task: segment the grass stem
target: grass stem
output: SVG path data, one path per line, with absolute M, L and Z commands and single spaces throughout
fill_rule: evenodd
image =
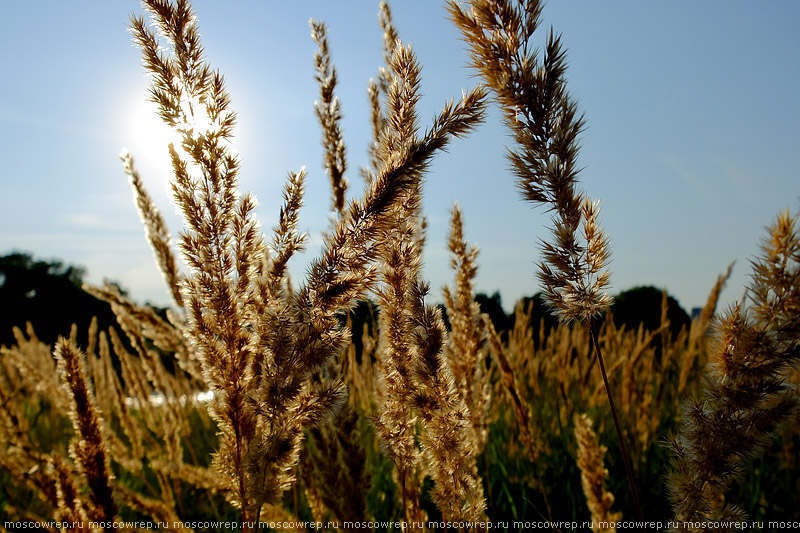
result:
M 639 501 L 630 459 L 621 429 L 612 393 L 606 371 L 602 354 L 593 325 L 591 317 L 588 322 L 590 334 L 600 368 L 613 418 L 618 439 L 622 453 L 629 485 L 637 515 L 638 520 L 641 522 L 645 521 Z

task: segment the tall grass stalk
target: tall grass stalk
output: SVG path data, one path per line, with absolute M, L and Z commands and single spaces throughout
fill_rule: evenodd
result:
M 635 509 L 640 522 L 644 522 L 644 516 L 639 502 L 637 490 L 630 457 L 627 448 L 617 412 L 602 353 L 599 344 L 597 340 L 597 336 L 592 327 L 592 322 L 589 318 L 588 327 L 589 327 L 591 340 L 597 357 L 614 423 L 615 429 L 622 454 L 627 477 Z
M 541 57 L 530 41 L 540 25 L 541 3 L 537 0 L 472 0 L 464 6 L 452 0 L 448 4 L 452 17 L 470 48 L 473 66 L 492 90 L 505 115 L 505 123 L 512 132 L 516 145 L 508 154 L 524 199 L 547 206 L 553 212 L 552 221 L 553 242 L 542 242 L 544 260 L 540 262 L 539 276 L 549 302 L 562 320 L 587 320 L 591 331 L 591 318 L 605 311 L 612 299 L 603 291 L 609 284 L 609 274 L 605 267 L 608 260 L 608 240 L 599 225 L 599 205 L 577 191 L 579 136 L 584 126 L 584 121 L 566 88 L 566 57 L 559 37 L 551 29 Z M 595 346 L 626 466 L 626 471 L 638 517 L 642 519 L 635 483 L 601 353 L 593 332 L 592 339 Z
M 789 381 L 787 373 L 800 359 L 800 215 L 791 215 L 785 210 L 768 229 L 768 236 L 762 241 L 760 254 L 752 263 L 752 276 L 748 294 L 751 305 L 748 309 L 737 303 L 714 324 L 710 362 L 707 366 L 700 397 L 684 403 L 680 431 L 669 439 L 676 458 L 669 476 L 670 492 L 679 531 L 684 531 L 687 523 L 725 522 L 747 520 L 742 508 L 726 502 L 726 495 L 733 481 L 741 476 L 743 464 L 762 450 L 784 422 L 796 413 L 798 406 L 796 386 Z

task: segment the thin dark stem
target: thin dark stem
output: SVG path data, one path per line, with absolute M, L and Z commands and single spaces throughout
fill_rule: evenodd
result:
M 590 334 L 597 357 L 604 383 L 616 430 L 617 435 L 622 453 L 631 492 L 639 521 L 644 522 L 643 513 L 639 501 L 630 459 L 624 440 L 608 378 L 599 344 L 595 333 L 592 326 L 592 321 L 590 318 L 588 323 Z
M 488 454 L 486 451 L 484 454 L 484 476 L 485 484 L 487 491 L 487 497 L 489 502 L 493 502 L 492 494 L 490 477 L 489 473 Z
M 298 515 L 298 502 L 297 483 L 293 483 L 292 487 L 293 489 L 293 503 L 294 517 L 296 518 Z M 296 470 L 295 472 L 295 477 L 296 475 Z
M 401 483 L 402 504 L 403 510 L 403 517 L 406 524 L 408 523 L 408 519 L 406 503 L 406 493 L 405 472 L 405 468 L 403 468 L 400 473 Z

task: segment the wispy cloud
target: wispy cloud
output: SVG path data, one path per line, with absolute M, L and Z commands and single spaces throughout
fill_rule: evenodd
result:
M 690 165 L 686 158 L 676 154 L 662 153 L 656 153 L 655 158 L 670 170 L 675 175 L 681 179 L 696 192 L 700 193 L 704 193 L 708 191 L 707 178 L 698 174 L 696 166 Z

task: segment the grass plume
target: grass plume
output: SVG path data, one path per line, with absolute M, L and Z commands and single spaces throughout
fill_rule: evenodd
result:
M 607 449 L 599 444 L 597 436 L 592 427 L 592 421 L 588 416 L 576 414 L 574 418 L 575 436 L 578 446 L 577 462 L 581 472 L 581 483 L 592 518 L 592 530 L 597 532 L 616 531 L 616 527 L 603 528 L 601 524 L 618 522 L 622 517 L 621 513 L 612 512 L 611 507 L 614 502 L 613 494 L 607 491 L 604 485 L 608 472 L 604 465 L 604 457 Z
M 780 214 L 761 244 L 761 253 L 752 263 L 753 271 L 749 291 L 751 306 L 748 310 L 740 304 L 732 306 L 714 326 L 710 363 L 707 368 L 700 398 L 688 401 L 683 408 L 681 430 L 669 440 L 676 456 L 669 479 L 676 521 L 737 520 L 746 518 L 741 508 L 726 502 L 725 496 L 732 482 L 743 474 L 742 467 L 746 459 L 759 453 L 783 423 L 797 409 L 797 398 L 794 386 L 787 382 L 785 373 L 791 365 L 796 365 L 800 354 L 800 237 L 797 215 L 791 217 L 788 211 Z
M 77 436 L 71 443 L 70 449 L 71 454 L 79 466 L 82 476 L 89 487 L 91 504 L 86 510 L 87 515 L 92 521 L 113 523 L 117 513 L 117 506 L 114 500 L 109 467 L 104 446 L 101 425 L 92 393 L 87 384 L 84 368 L 84 354 L 66 339 L 61 338 L 56 345 L 54 353 L 64 385 L 70 397 L 70 413 Z M 73 504 L 75 491 L 65 476 L 59 476 L 61 498 L 68 508 Z M 112 525 L 108 530 L 117 530 Z
M 333 193 L 332 204 L 333 211 L 341 215 L 345 207 L 345 195 L 348 183 L 344 175 L 346 170 L 346 151 L 340 125 L 342 118 L 339 100 L 335 97 L 334 92 L 337 82 L 336 68 L 332 66 L 327 37 L 327 26 L 322 22 L 311 20 L 312 37 L 318 46 L 318 50 L 315 54 L 314 59 L 316 73 L 315 77 L 320 87 L 320 101 L 316 102 L 315 107 L 316 114 L 323 134 L 322 144 L 325 151 L 325 167 L 329 177 Z

